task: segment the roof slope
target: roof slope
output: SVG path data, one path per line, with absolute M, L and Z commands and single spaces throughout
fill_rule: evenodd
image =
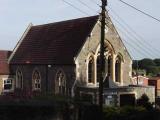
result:
M 54 23 L 46 24 L 42 25 L 32 26 L 31 28 L 17 49 L 12 58 L 10 61 L 11 64 L 24 64 L 28 63 L 33 64 L 74 64 L 74 59 L 73 59 L 77 54 L 80 49 L 83 45 L 86 39 L 92 30 L 98 19 L 98 16 L 90 16 L 92 17 L 88 17 L 71 20 Z
M 8 59 L 11 53 L 11 51 L 7 51 L 1 50 L 0 53 L 0 75 L 8 75 L 9 74 L 9 70 Z
M 149 80 L 160 80 L 160 77 L 158 76 L 154 77 L 149 78 Z

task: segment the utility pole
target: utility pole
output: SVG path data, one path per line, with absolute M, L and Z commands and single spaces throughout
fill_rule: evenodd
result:
M 104 47 L 105 33 L 105 22 L 106 14 L 105 16 L 106 12 L 106 8 L 105 8 L 107 5 L 107 0 L 100 0 L 102 1 L 102 5 L 101 18 L 101 33 L 100 48 L 100 74 L 99 89 L 99 105 L 100 109 L 101 119 L 102 120 L 103 110 L 103 87 L 104 73 Z

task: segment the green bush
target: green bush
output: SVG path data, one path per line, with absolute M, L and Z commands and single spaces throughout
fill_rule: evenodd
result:
M 153 108 L 152 104 L 149 102 L 149 99 L 147 95 L 145 94 L 143 94 L 137 101 L 137 105 L 140 106 L 141 106 L 147 109 L 148 110 L 152 110 Z
M 120 108 L 114 107 L 108 107 L 104 108 L 103 112 L 104 110 L 104 119 L 109 120 L 118 120 L 118 119 L 120 115 Z
M 147 117 L 145 117 L 147 110 L 145 108 L 141 107 L 125 106 L 123 107 L 108 107 L 104 108 L 104 120 L 141 120 L 145 118 Z

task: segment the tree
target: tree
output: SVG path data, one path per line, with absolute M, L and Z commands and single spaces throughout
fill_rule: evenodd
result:
M 157 75 L 159 72 L 159 68 L 156 66 L 146 66 L 147 75 L 148 74 L 152 73 L 150 74 L 154 75 Z
M 139 61 L 140 60 L 133 60 L 132 68 L 136 70 L 137 69 L 140 67 L 138 65 Z
M 149 66 L 156 66 L 156 65 L 153 60 L 148 58 L 143 58 L 145 59 L 140 60 L 138 64 L 139 64 L 139 68 L 144 69 L 145 69 Z
M 138 70 L 136 69 L 146 70 L 148 76 L 149 75 L 155 75 L 159 74 L 160 68 L 160 66 L 156 66 L 159 65 L 160 65 L 160 59 L 156 59 L 154 60 L 147 58 L 140 60 L 134 60 L 133 62 L 133 66 L 132 64 L 133 69 Z
M 153 108 L 152 104 L 149 102 L 149 99 L 147 95 L 145 94 L 144 94 L 138 99 L 137 100 L 137 105 L 140 106 L 141 106 L 147 109 L 148 110 L 152 110 Z
M 160 66 L 160 59 L 158 58 L 159 59 L 154 59 L 155 64 L 158 66 Z

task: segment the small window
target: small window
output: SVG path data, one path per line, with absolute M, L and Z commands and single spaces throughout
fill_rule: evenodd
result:
M 4 79 L 3 83 L 4 87 L 4 90 L 11 90 L 12 88 L 12 79 Z
M 33 83 L 33 89 L 38 90 L 42 89 L 41 88 L 41 79 L 40 72 L 37 70 L 36 69 L 33 73 L 32 79 Z

